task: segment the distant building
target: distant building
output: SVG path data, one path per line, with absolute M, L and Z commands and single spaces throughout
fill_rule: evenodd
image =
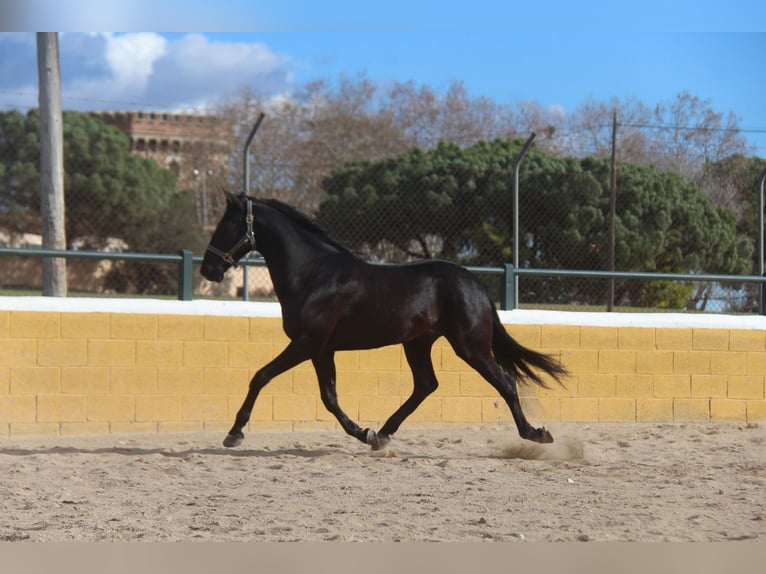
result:
M 212 194 L 217 194 L 226 178 L 233 139 L 233 131 L 230 124 L 215 116 L 161 113 L 153 112 L 125 112 L 102 111 L 90 113 L 106 124 L 116 127 L 128 135 L 130 139 L 131 152 L 153 160 L 163 167 L 176 173 L 178 189 L 191 189 L 195 195 L 195 203 L 200 221 L 205 227 L 213 224 L 219 215 L 214 206 L 218 201 L 211 201 Z

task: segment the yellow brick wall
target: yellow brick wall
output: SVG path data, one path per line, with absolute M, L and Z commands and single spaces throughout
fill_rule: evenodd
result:
M 251 375 L 287 345 L 280 318 L 189 314 L 11 310 L 0 310 L 0 435 L 228 430 L 245 395 Z M 572 373 L 564 388 L 553 385 L 549 390 L 524 385 L 520 389 L 525 411 L 534 424 L 561 421 L 613 422 L 712 421 L 723 420 L 754 421 L 766 419 L 766 328 L 722 328 L 509 323 L 506 327 L 522 344 L 559 356 Z M 341 352 L 336 355 L 339 400 L 343 409 L 362 425 L 377 428 L 410 395 L 411 379 L 401 346 L 368 351 Z M 513 422 L 507 407 L 490 385 L 458 358 L 442 338 L 434 347 L 432 355 L 440 386 L 404 424 L 423 425 Z M 262 393 L 253 412 L 249 428 L 338 428 L 335 420 L 323 407 L 310 362 L 277 377 Z

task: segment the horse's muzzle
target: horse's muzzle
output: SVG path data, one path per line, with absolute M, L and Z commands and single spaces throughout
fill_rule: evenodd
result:
M 219 283 L 223 280 L 224 274 L 224 270 L 220 266 L 214 265 L 208 265 L 202 264 L 200 271 L 201 275 L 206 279 L 214 282 Z

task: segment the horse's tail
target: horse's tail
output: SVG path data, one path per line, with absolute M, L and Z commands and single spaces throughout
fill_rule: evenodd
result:
M 522 381 L 529 380 L 545 388 L 549 388 L 548 384 L 533 368 L 539 369 L 552 377 L 562 386 L 561 378 L 569 375 L 567 370 L 560 362 L 550 355 L 538 352 L 523 346 L 510 336 L 501 322 L 497 312 L 493 312 L 493 339 L 492 348 L 495 359 L 501 367 L 509 373 Z

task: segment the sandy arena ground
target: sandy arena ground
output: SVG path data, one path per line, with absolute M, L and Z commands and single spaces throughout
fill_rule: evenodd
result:
M 766 427 L 762 424 L 560 424 L 550 427 L 557 442 L 544 446 L 520 440 L 513 426 L 419 428 L 405 424 L 386 451 L 375 452 L 339 431 L 250 432 L 239 449 L 222 448 L 223 433 L 150 434 L 71 437 L 15 437 L 0 439 L 0 541 L 624 541 L 766 541 Z

